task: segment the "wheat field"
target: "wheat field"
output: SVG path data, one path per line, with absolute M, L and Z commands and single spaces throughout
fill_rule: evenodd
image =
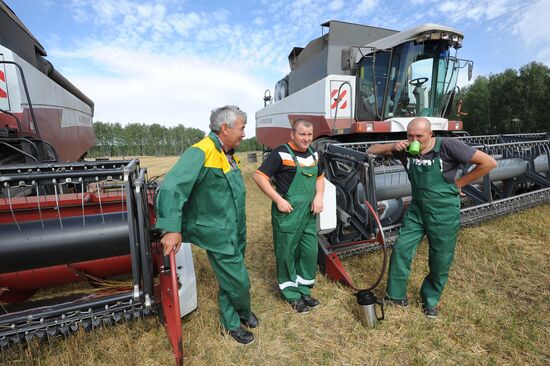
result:
M 434 321 L 427 320 L 420 311 L 418 290 L 427 271 L 427 246 L 423 242 L 414 261 L 409 287 L 410 308 L 386 308 L 386 318 L 374 329 L 363 328 L 358 319 L 355 298 L 351 290 L 318 274 L 314 294 L 322 302 L 321 306 L 304 315 L 298 315 L 279 298 L 276 284 L 270 221 L 270 203 L 250 178 L 260 163 L 247 163 L 243 153 L 242 165 L 247 189 L 248 243 L 246 261 L 251 279 L 252 308 L 262 323 L 254 331 L 257 341 L 248 346 L 239 345 L 228 337 L 222 337 L 216 301 L 217 283 L 204 251 L 193 247 L 198 293 L 198 309 L 183 319 L 184 363 L 188 365 L 527 365 L 550 365 L 550 204 L 461 230 L 450 278 L 442 298 L 440 317 Z M 4 349 L 0 356 L 0 363 L 7 365 L 167 365 L 175 362 L 163 328 L 156 317 L 149 318 L 41 344 L 36 343 Z M 375 279 L 383 255 L 379 252 L 346 260 L 344 264 L 356 282 L 366 283 Z M 140 164 L 147 167 L 150 177 L 162 174 L 172 166 L 178 157 L 162 158 L 143 157 Z M 385 284 L 385 279 L 374 292 L 381 297 Z

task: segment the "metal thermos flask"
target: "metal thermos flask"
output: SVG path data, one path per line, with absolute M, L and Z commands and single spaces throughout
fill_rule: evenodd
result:
M 364 327 L 371 328 L 376 326 L 380 320 L 384 320 L 384 310 L 383 303 L 376 298 L 372 291 L 361 290 L 354 294 L 357 298 L 357 303 L 358 311 L 361 322 Z M 380 306 L 381 316 L 379 317 L 376 312 L 376 306 Z

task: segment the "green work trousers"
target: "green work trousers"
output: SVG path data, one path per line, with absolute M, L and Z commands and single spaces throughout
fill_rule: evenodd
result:
M 436 157 L 431 161 L 427 161 L 417 158 L 409 158 L 408 176 L 412 187 L 412 200 L 403 221 L 399 236 L 392 251 L 390 263 L 386 293 L 389 298 L 396 300 L 404 300 L 407 296 L 407 285 L 410 273 L 412 260 L 416 252 L 418 246 L 424 235 L 428 237 L 429 251 L 428 263 L 430 271 L 425 278 L 420 290 L 421 300 L 426 307 L 436 307 L 439 302 L 444 287 L 447 281 L 450 268 L 453 260 L 458 232 L 460 224 L 460 200 L 458 196 L 458 189 L 455 184 L 446 182 L 443 177 L 439 152 L 441 141 L 437 138 L 434 150 Z
M 250 296 L 249 292 L 250 284 L 248 273 L 244 264 L 244 256 L 238 248 L 235 248 L 235 252 L 230 255 L 207 251 L 208 258 L 217 278 L 219 286 L 218 298 L 220 314 L 220 318 L 223 326 L 226 330 L 233 330 L 241 326 L 239 317 L 246 318 L 250 317 L 251 313 Z

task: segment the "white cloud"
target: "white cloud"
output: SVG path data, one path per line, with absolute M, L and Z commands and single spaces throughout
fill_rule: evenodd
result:
M 99 121 L 127 123 L 135 122 L 160 123 L 170 127 L 182 122 L 185 126 L 207 130 L 209 113 L 212 108 L 227 104 L 237 104 L 248 113 L 250 122 L 245 132 L 252 137 L 254 128 L 254 112 L 262 107 L 263 82 L 254 75 L 244 70 L 237 70 L 229 65 L 209 64 L 203 60 L 195 57 L 158 54 L 147 54 L 142 51 L 131 51 L 98 44 L 89 45 L 86 49 L 56 55 L 92 61 L 103 68 L 117 73 L 109 76 L 78 73 L 72 69 L 66 76 L 70 79 L 95 102 L 95 119 Z
M 225 9 L 218 9 L 216 10 L 208 13 L 208 18 L 211 22 L 212 23 L 216 24 L 217 23 L 224 23 L 228 21 L 230 17 L 230 16 L 229 12 Z
M 338 10 L 342 8 L 344 4 L 343 0 L 334 0 L 329 3 L 328 8 L 333 11 Z
M 265 20 L 261 17 L 257 17 L 253 20 L 253 24 L 257 26 L 263 26 L 265 24 Z
M 49 8 L 55 5 L 55 1 L 53 0 L 40 0 L 40 3 L 43 7 L 48 8 Z
M 548 26 L 550 10 L 550 1 L 541 1 L 522 10 L 517 23 L 513 30 L 519 35 L 520 39 L 525 45 L 528 51 L 533 53 L 533 58 L 550 66 L 550 34 L 547 30 Z
M 440 3 L 433 3 L 438 6 L 428 6 L 422 10 L 434 9 L 438 12 L 437 17 L 444 19 L 444 23 L 450 23 L 457 24 L 461 27 L 467 26 L 469 22 L 487 22 L 500 17 L 510 12 L 514 9 L 524 4 L 524 2 L 517 0 L 490 0 L 485 1 L 463 0 L 447 0 Z M 510 16 L 515 15 L 511 12 Z
M 463 10 L 464 8 L 468 6 L 463 3 L 465 2 L 449 1 L 445 1 L 440 4 L 439 9 L 442 13 L 453 14 Z
M 93 5 L 95 9 L 98 14 L 100 19 L 104 21 L 108 21 L 112 19 L 118 11 L 117 10 L 116 6 L 111 1 L 105 0 L 98 0 L 100 1 L 95 1 Z
M 435 3 L 439 1 L 440 0 L 410 0 L 409 2 L 413 5 L 424 5 L 432 3 Z
M 508 12 L 510 7 L 508 3 L 510 2 L 507 0 L 494 0 L 489 2 L 488 1 L 487 7 L 485 12 L 486 14 L 487 19 L 491 19 L 499 17 L 503 15 Z
M 247 129 L 249 136 L 253 130 L 253 113 L 263 105 L 262 98 L 265 89 L 270 88 L 289 71 L 287 56 L 294 45 L 304 47 L 308 42 L 321 35 L 321 23 L 333 19 L 402 30 L 427 22 L 452 25 L 462 30 L 473 27 L 485 33 L 478 38 L 488 37 L 487 27 L 495 27 L 489 39 L 494 40 L 499 36 L 509 37 L 508 29 L 515 29 L 518 36 L 539 59 L 550 59 L 550 41 L 544 27 L 543 15 L 550 13 L 547 0 L 518 12 L 517 26 L 513 27 L 514 18 L 502 16 L 521 5 L 519 0 L 491 0 L 485 1 L 463 0 L 418 0 L 400 1 L 358 0 L 346 3 L 342 0 L 294 0 L 262 0 L 262 5 L 245 8 L 230 2 L 215 6 L 176 0 L 99 0 L 92 2 L 85 0 L 71 0 L 70 10 L 75 18 L 92 31 L 87 39 L 63 44 L 64 49 L 54 52 L 49 48 L 50 55 L 64 57 L 62 71 L 95 101 L 98 120 L 128 122 L 151 121 L 165 124 L 206 122 L 211 108 L 221 104 L 234 103 L 248 111 L 251 123 Z M 87 44 L 87 51 L 72 51 L 75 45 Z M 86 75 L 74 72 L 80 67 L 86 71 Z M 97 70 L 89 72 L 93 65 Z
M 378 2 L 378 0 L 362 0 L 359 4 L 356 9 L 356 13 L 361 16 L 368 14 L 370 11 L 374 9 Z
M 190 31 L 191 30 L 199 25 L 202 21 L 200 15 L 194 12 L 186 14 L 177 13 L 179 14 L 172 14 L 167 17 L 168 22 L 175 30 L 180 36 L 188 36 Z
M 215 41 L 219 39 L 219 34 L 217 30 L 215 29 L 201 29 L 198 33 L 196 37 L 198 37 L 196 39 L 201 42 L 210 42 Z

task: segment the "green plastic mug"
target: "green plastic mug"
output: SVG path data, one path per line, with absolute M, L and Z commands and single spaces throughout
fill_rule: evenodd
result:
M 413 155 L 419 155 L 420 151 L 420 145 L 421 145 L 419 141 L 413 141 L 407 146 L 409 147 L 405 150 L 410 154 Z

